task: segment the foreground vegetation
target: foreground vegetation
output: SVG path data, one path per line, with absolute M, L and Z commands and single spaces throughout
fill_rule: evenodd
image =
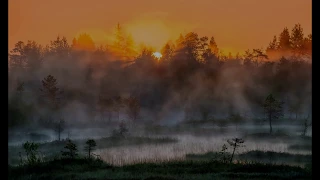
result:
M 113 147 L 124 146 L 138 145 L 147 144 L 172 143 L 177 142 L 177 139 L 162 137 L 164 138 L 135 137 L 130 137 L 130 136 L 125 138 L 117 137 L 106 137 L 94 140 L 97 144 L 96 148 L 101 149 Z M 51 158 L 56 156 L 59 155 L 61 150 L 63 149 L 67 142 L 67 140 L 62 140 L 60 141 L 56 141 L 41 143 L 39 143 L 37 151 L 42 155 L 45 155 L 44 159 Z M 24 151 L 23 146 L 10 146 L 8 147 L 9 153 L 9 159 L 8 159 L 10 164 L 17 164 L 21 161 L 19 155 L 18 157 L 19 153 L 20 153 Z M 81 139 L 79 140 L 75 140 L 74 143 L 80 148 L 78 148 L 80 153 L 83 153 L 84 147 L 84 145 L 86 141 L 85 139 Z
M 309 165 L 312 161 L 312 155 L 290 154 L 291 153 L 278 152 L 268 151 L 264 151 L 252 150 L 254 151 L 250 151 L 243 153 L 235 155 L 234 160 L 235 158 L 235 162 L 247 163 L 250 162 L 250 163 L 254 162 L 278 164 L 300 164 L 304 166 L 309 166 Z M 224 155 L 220 154 L 222 153 L 216 152 L 208 152 L 204 154 L 187 154 L 186 157 L 187 161 L 188 160 L 209 161 L 217 159 L 221 159 L 225 156 L 229 156 L 232 154 L 228 153 Z
M 164 138 L 154 139 L 148 138 L 140 139 L 136 137 L 114 137 L 98 139 L 97 142 L 93 139 L 73 141 L 70 139 L 63 141 L 56 141 L 51 143 L 39 144 L 31 142 L 24 143 L 22 147 L 26 154 L 26 158 L 22 158 L 20 153 L 20 162 L 18 166 L 12 166 L 9 162 L 9 179 L 113 179 L 180 179 L 262 179 L 311 179 L 312 168 L 311 163 L 311 155 L 298 155 L 286 153 L 255 151 L 251 151 L 240 154 L 235 154 L 236 150 L 244 146 L 245 140 L 238 138 L 228 139 L 226 144 L 223 145 L 220 152 L 209 152 L 205 154 L 187 154 L 185 158 L 179 160 L 147 162 L 121 166 L 111 165 L 102 161 L 100 156 L 93 153 L 100 143 L 100 147 L 103 146 L 120 144 L 128 140 L 134 143 L 149 142 L 166 142 L 173 141 L 173 139 Z M 40 147 L 53 151 L 53 149 L 62 150 L 54 156 L 43 158 L 39 155 L 39 149 Z M 303 162 L 304 166 L 292 166 L 293 163 Z M 64 144 L 64 148 L 59 146 Z M 277 161 L 270 161 L 275 159 Z
M 9 179 L 22 179 L 26 180 L 30 179 L 34 180 L 41 179 L 85 179 L 89 180 L 108 179 L 125 179 L 129 180 L 142 179 L 146 180 L 157 179 L 169 180 L 188 179 L 260 179 L 311 179 L 311 167 L 302 168 L 283 165 L 278 165 L 255 163 L 248 163 L 244 164 L 236 163 L 232 164 L 215 161 L 177 161 L 162 163 L 145 163 L 132 165 L 128 165 L 120 167 L 112 166 L 106 164 L 99 160 L 80 158 L 75 159 L 54 159 L 54 160 L 33 165 L 27 165 L 15 167 L 10 166 L 8 171 L 9 173 Z

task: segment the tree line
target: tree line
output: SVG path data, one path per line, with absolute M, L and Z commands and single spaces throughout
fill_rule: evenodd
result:
M 45 121 L 51 118 L 56 119 L 62 119 L 55 111 L 59 109 L 66 109 L 69 103 L 76 102 L 86 105 L 86 113 L 101 121 L 121 121 L 120 116 L 124 110 L 133 121 L 139 121 L 143 118 L 139 112 L 143 109 L 154 114 L 152 118 L 144 118 L 153 121 L 161 120 L 169 111 L 184 111 L 184 119 L 199 117 L 205 119 L 215 116 L 227 116 L 231 114 L 245 114 L 249 112 L 258 116 L 263 114 L 262 105 L 267 94 L 271 93 L 285 103 L 283 107 L 286 114 L 292 118 L 298 119 L 300 115 L 309 111 L 311 102 L 311 62 L 306 60 L 304 55 L 312 52 L 306 42 L 312 42 L 311 35 L 307 38 L 303 37 L 302 28 L 297 24 L 291 34 L 282 32 L 278 41 L 274 41 L 273 51 L 288 49 L 293 52 L 301 52 L 298 57 L 294 54 L 289 56 L 284 55 L 274 61 L 270 56 L 270 47 L 265 51 L 261 49 L 247 50 L 244 55 L 224 55 L 220 49 L 214 37 L 200 37 L 197 33 L 193 32 L 182 35 L 175 41 L 170 41 L 165 44 L 161 52 L 163 56 L 159 59 L 153 56 L 153 49 L 145 48 L 139 53 L 135 52 L 132 38 L 123 32 L 119 24 L 116 29 L 115 40 L 112 45 L 96 47 L 89 34 L 83 34 L 73 40 L 70 45 L 65 37 L 58 37 L 46 46 L 42 46 L 34 41 L 17 42 L 9 54 L 9 125 L 15 126 L 26 121 Z M 60 90 L 57 85 L 57 79 L 59 83 Z M 289 43 L 284 43 L 289 39 Z

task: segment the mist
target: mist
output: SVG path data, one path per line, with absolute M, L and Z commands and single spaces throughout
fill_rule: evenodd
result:
M 117 24 L 115 41 L 103 46 L 96 47 L 90 35 L 83 33 L 70 42 L 63 37 L 58 37 L 44 46 L 33 41 L 17 42 L 9 57 L 9 142 L 9 146 L 18 146 L 27 141 L 47 143 L 69 139 L 80 140 L 92 138 L 98 140 L 114 136 L 124 125 L 128 132 L 125 138 L 136 137 L 159 138 L 172 138 L 169 144 L 132 144 L 128 139 L 120 143 L 114 142 L 100 147 L 96 151 L 104 161 L 118 165 L 128 164 L 152 159 L 156 161 L 184 158 L 186 154 L 219 151 L 228 138 L 238 137 L 245 139 L 247 146 L 237 153 L 247 152 L 251 150 L 278 151 L 292 153 L 308 154 L 312 150 L 294 150 L 290 145 L 305 144 L 312 136 L 311 128 L 304 131 L 304 122 L 312 122 L 311 111 L 311 50 L 312 36 L 302 38 L 304 46 L 298 50 L 294 47 L 285 47 L 286 36 L 279 37 L 278 47 L 271 43 L 268 48 L 247 50 L 243 55 L 225 55 L 220 49 L 214 37 L 201 37 L 195 32 L 181 34 L 179 38 L 164 45 L 161 51 L 162 57 L 158 58 L 153 55 L 154 51 L 146 45 L 142 50 L 137 50 L 132 39 L 121 30 L 121 26 Z M 281 104 L 281 114 L 271 119 L 266 110 L 266 103 L 269 96 Z M 300 139 L 301 134 L 308 139 Z M 162 148 L 161 153 L 156 150 Z M 151 155 L 146 157 L 142 153 Z

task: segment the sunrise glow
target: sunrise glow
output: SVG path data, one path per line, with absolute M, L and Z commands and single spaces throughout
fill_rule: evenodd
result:
M 159 52 L 154 52 L 153 55 L 155 57 L 158 59 L 160 59 L 162 56 L 163 55 Z
M 8 123 L 8 179 L 42 179 L 46 177 L 53 179 L 118 179 L 122 177 L 129 179 L 229 179 L 236 177 L 241 180 L 251 177 L 258 179 L 312 179 L 312 61 L 313 50 L 311 0 L 201 0 L 197 1 L 187 0 L 119 0 L 115 1 L 107 0 L 9 0 L 8 17 L 8 119 L 1 119 Z

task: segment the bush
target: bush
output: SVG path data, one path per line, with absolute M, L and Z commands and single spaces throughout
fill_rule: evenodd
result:
M 77 152 L 78 150 L 76 144 L 75 144 L 69 139 L 68 138 L 66 146 L 64 148 L 68 150 L 66 151 L 60 151 L 62 152 L 62 156 L 72 159 L 73 159 L 78 155 Z
M 23 147 L 26 153 L 27 157 L 27 164 L 32 165 L 37 163 L 40 162 L 40 158 L 37 157 L 37 152 L 39 145 L 40 144 L 34 143 L 29 143 L 27 140 L 27 142 L 23 144 Z

